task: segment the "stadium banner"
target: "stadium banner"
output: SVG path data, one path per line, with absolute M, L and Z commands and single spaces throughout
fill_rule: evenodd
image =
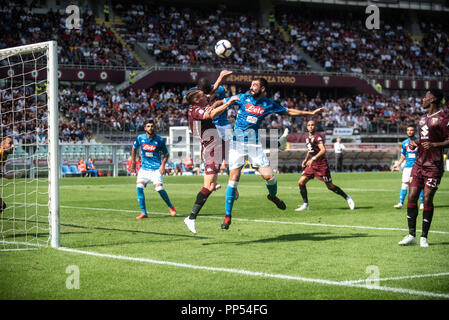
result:
M 336 136 L 340 136 L 353 135 L 354 131 L 354 129 L 352 128 L 334 128 L 333 131 L 333 135 Z
M 68 69 L 60 68 L 58 71 L 58 77 L 59 81 L 82 81 L 103 82 L 120 83 L 126 80 L 125 70 L 115 70 L 93 69 Z M 13 67 L 8 69 L 4 68 L 0 68 L 0 78 L 13 77 L 18 79 L 15 80 L 22 80 L 24 74 L 26 80 L 31 80 L 35 79 L 42 80 L 46 78 L 46 72 L 39 72 L 33 68 L 16 68 Z
M 424 80 L 400 80 L 392 78 L 382 78 L 365 80 L 352 76 L 330 75 L 319 75 L 315 74 L 305 75 L 301 74 L 265 73 L 242 73 L 236 72 L 226 78 L 225 83 L 229 84 L 244 85 L 250 85 L 251 81 L 260 77 L 264 77 L 268 82 L 270 86 L 314 87 L 327 87 L 331 88 L 340 87 L 346 87 L 355 88 L 362 92 L 370 94 L 376 94 L 375 90 L 371 85 L 377 81 L 383 83 L 390 89 L 417 89 L 424 90 L 426 85 L 431 88 L 436 88 L 440 86 L 445 88 L 449 88 L 449 81 L 433 80 L 427 80 L 427 85 Z M 158 83 L 173 83 L 196 84 L 200 78 L 205 77 L 209 79 L 213 82 L 218 76 L 220 72 L 182 71 L 181 70 L 167 71 L 158 70 L 149 73 L 131 86 L 136 89 L 146 89 L 153 86 Z

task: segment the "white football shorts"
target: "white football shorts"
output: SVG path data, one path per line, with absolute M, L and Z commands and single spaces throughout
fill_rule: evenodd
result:
M 229 169 L 235 169 L 240 168 L 244 165 L 246 160 L 248 160 L 252 167 L 257 168 L 267 166 L 270 164 L 267 157 L 263 151 L 263 146 L 259 143 L 249 143 L 238 141 L 231 141 L 230 145 L 229 156 Z
M 159 184 L 163 184 L 163 178 L 159 171 L 159 169 L 155 170 L 146 170 L 141 168 L 138 173 L 137 178 L 137 183 L 145 183 L 145 187 L 150 180 L 154 185 Z
M 411 180 L 410 179 L 412 168 L 404 168 L 403 170 L 402 177 L 402 181 L 403 183 L 407 183 Z
M 220 137 L 223 141 L 227 141 L 233 138 L 233 132 L 231 124 L 226 124 L 228 125 L 220 126 L 216 125 L 216 127 Z

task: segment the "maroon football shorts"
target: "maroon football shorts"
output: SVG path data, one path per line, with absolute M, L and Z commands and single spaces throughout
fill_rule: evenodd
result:
M 332 181 L 332 180 L 329 168 L 327 165 L 313 166 L 314 165 L 307 167 L 306 167 L 302 175 L 306 176 L 307 178 L 312 179 L 315 177 L 321 181 L 325 183 L 333 182 Z
M 213 143 L 207 146 L 206 147 L 202 146 L 202 160 L 205 165 L 204 174 L 209 175 L 217 174 L 221 171 L 219 170 L 224 158 L 224 152 L 223 150 L 225 146 L 223 140 L 218 143 Z
M 420 166 L 415 165 L 412 169 L 411 174 L 410 183 L 410 187 L 427 188 L 433 190 L 437 190 L 441 180 L 443 174 L 441 171 L 431 170 L 427 170 Z

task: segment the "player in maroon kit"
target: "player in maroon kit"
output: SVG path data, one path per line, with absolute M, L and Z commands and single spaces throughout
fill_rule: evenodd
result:
M 410 190 L 408 198 L 407 211 L 407 217 L 409 232 L 398 244 L 401 245 L 417 244 L 416 233 L 416 223 L 418 212 L 417 203 L 421 190 L 424 189 L 423 197 L 424 203 L 422 230 L 420 241 L 421 247 L 428 247 L 427 237 L 434 212 L 433 199 L 444 172 L 443 157 L 443 149 L 449 145 L 449 117 L 444 112 L 441 107 L 441 102 L 443 98 L 443 94 L 441 90 L 437 89 L 432 89 L 428 91 L 423 99 L 423 107 L 429 111 L 419 119 L 419 140 L 409 143 L 412 148 L 420 147 L 419 152 L 411 173 L 410 184 Z
M 308 199 L 306 185 L 309 180 L 315 177 L 325 183 L 328 189 L 341 196 L 346 200 L 351 210 L 353 210 L 355 206 L 354 202 L 350 196 L 345 193 L 342 189 L 332 183 L 332 180 L 327 160 L 325 156 L 326 151 L 323 138 L 320 134 L 316 133 L 316 126 L 314 120 L 309 120 L 307 123 L 308 136 L 306 140 L 306 144 L 308 151 L 306 157 L 302 163 L 304 170 L 298 182 L 300 193 L 304 202 L 301 206 L 300 206 L 294 211 L 301 211 L 309 209 Z
M 192 134 L 200 139 L 202 150 L 201 149 L 202 159 L 205 163 L 204 176 L 204 183 L 203 187 L 198 194 L 190 215 L 184 221 L 187 226 L 192 233 L 197 233 L 195 223 L 197 215 L 206 201 L 209 195 L 215 190 L 219 169 L 224 159 L 224 153 L 222 149 L 223 145 L 222 140 L 214 123 L 213 118 L 221 114 L 233 103 L 240 99 L 236 96 L 231 97 L 229 101 L 225 103 L 224 100 L 218 100 L 211 106 L 208 105 L 208 99 L 206 95 L 202 90 L 196 89 L 192 89 L 187 92 L 186 97 L 187 103 L 190 105 L 189 110 L 189 123 Z

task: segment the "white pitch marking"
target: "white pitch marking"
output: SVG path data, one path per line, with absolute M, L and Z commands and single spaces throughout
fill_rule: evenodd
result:
M 38 250 L 38 248 L 20 248 L 16 249 L 0 249 L 0 252 L 11 251 L 23 251 L 34 250 Z
M 397 231 L 401 231 L 408 232 L 408 229 L 399 228 L 377 227 L 366 226 L 344 225 L 325 224 L 317 223 L 298 222 L 288 221 L 262 220 L 258 219 L 254 220 L 241 218 L 233 218 L 234 221 L 258 222 L 261 223 L 285 224 L 296 225 L 315 226 L 324 227 L 347 228 L 363 229 L 378 230 Z M 80 207 L 72 206 L 61 206 L 61 208 L 76 209 L 99 211 L 103 211 L 126 212 L 139 214 L 140 213 L 136 210 L 117 209 L 101 208 Z M 202 215 L 201 218 L 218 219 L 223 219 L 223 217 L 211 216 Z M 449 232 L 444 231 L 440 231 L 430 230 L 429 233 L 449 234 Z M 150 212 L 149 214 L 165 215 L 169 215 L 169 213 L 157 212 Z M 188 216 L 182 214 L 178 216 Z
M 349 287 L 383 291 L 413 295 L 424 296 L 438 298 L 445 298 L 449 299 L 449 295 L 424 291 L 411 290 L 407 289 L 379 286 L 369 286 L 328 280 L 320 279 L 308 278 L 293 276 L 260 272 L 256 272 L 238 269 L 210 267 L 165 261 L 156 260 L 145 258 L 139 258 L 100 253 L 67 248 L 62 247 L 57 250 L 99 257 L 148 263 L 164 265 L 201 270 L 232 273 L 250 276 L 281 279 L 286 280 L 292 280 L 315 283 L 326 285 Z
M 382 281 L 401 280 L 406 279 L 410 279 L 421 278 L 432 277 L 449 276 L 449 272 L 445 272 L 447 273 L 441 273 L 429 274 L 419 275 L 403 276 L 384 278 L 380 278 L 375 280 Z M 342 283 L 349 284 L 353 284 L 366 282 L 366 279 L 361 279 L 357 280 L 353 280 L 341 281 Z

